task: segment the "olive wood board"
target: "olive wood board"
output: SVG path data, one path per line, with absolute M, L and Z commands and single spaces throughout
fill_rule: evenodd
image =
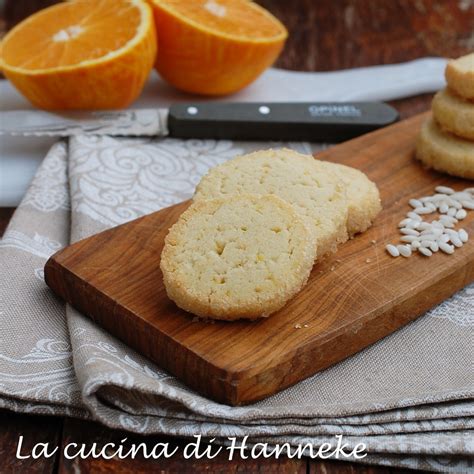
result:
M 408 323 L 474 280 L 474 241 L 470 241 L 450 256 L 440 252 L 429 258 L 417 254 L 409 258 L 392 258 L 385 252 L 385 244 L 400 240 L 397 225 L 409 209 L 409 198 L 432 194 L 436 185 L 445 185 L 460 189 L 472 186 L 472 182 L 454 178 L 424 169 L 413 157 L 416 138 L 426 113 L 410 119 L 333 147 L 318 154 L 318 158 L 352 166 L 363 170 L 379 187 L 384 208 L 371 229 L 341 246 L 335 254 L 316 264 L 306 287 L 282 309 L 269 317 L 256 321 L 204 322 L 179 309 L 166 295 L 159 266 L 161 250 L 167 231 L 191 202 L 184 202 L 151 214 L 78 242 L 60 251 L 50 258 L 45 267 L 45 280 L 55 293 L 111 333 L 204 396 L 229 405 L 247 404 L 271 395 L 350 356 Z M 474 236 L 474 211 L 461 224 L 470 234 Z

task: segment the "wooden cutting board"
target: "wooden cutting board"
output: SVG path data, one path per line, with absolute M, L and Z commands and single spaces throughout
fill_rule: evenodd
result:
M 389 257 L 384 249 L 388 242 L 398 242 L 398 223 L 408 210 L 408 199 L 434 193 L 434 186 L 442 184 L 459 189 L 472 186 L 472 182 L 453 178 L 423 169 L 413 158 L 414 144 L 425 114 L 334 147 L 318 155 L 319 158 L 361 168 L 380 188 L 384 209 L 370 230 L 342 246 L 335 255 L 315 265 L 307 286 L 281 310 L 269 318 L 255 322 L 197 322 L 193 316 L 177 308 L 167 297 L 163 286 L 159 263 L 164 238 L 169 228 L 190 203 L 185 202 L 146 216 L 76 243 L 62 250 L 49 259 L 45 268 L 46 283 L 61 297 L 110 332 L 205 396 L 230 405 L 246 404 L 273 394 L 348 357 L 406 324 L 474 280 L 474 211 L 461 224 L 473 236 L 467 244 L 450 256 L 440 253 L 428 258 L 416 255 L 409 259 Z

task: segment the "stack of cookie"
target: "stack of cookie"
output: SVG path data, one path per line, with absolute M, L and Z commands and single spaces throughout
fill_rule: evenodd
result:
M 430 168 L 456 176 L 474 179 L 474 53 L 449 62 L 446 69 L 446 79 L 449 86 L 435 95 L 432 105 L 433 117 L 424 124 L 417 144 L 417 158 Z
M 260 151 L 236 158 L 211 170 L 199 183 L 192 204 L 169 231 L 161 257 L 161 267 L 168 296 L 180 307 L 200 317 L 229 320 L 266 317 L 279 309 L 306 284 L 315 260 L 334 250 L 354 234 L 367 230 L 381 209 L 378 189 L 361 171 L 345 166 L 316 160 L 311 156 L 303 155 L 290 150 L 280 149 Z

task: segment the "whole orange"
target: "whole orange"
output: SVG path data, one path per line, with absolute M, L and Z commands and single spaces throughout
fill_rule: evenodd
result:
M 276 18 L 263 8 L 248 0 L 149 0 L 153 8 L 160 46 L 157 58 L 156 69 L 165 80 L 177 88 L 188 92 L 209 95 L 223 95 L 235 92 L 251 83 L 276 60 L 284 45 L 287 35 L 286 29 Z

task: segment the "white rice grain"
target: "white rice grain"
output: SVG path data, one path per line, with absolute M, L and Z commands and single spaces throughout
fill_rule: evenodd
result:
M 394 245 L 390 244 L 389 243 L 386 247 L 387 252 L 393 257 L 399 257 L 400 255 L 400 253 L 398 249 Z
M 447 254 L 451 254 L 454 253 L 454 246 L 450 245 L 446 243 L 440 243 L 439 246 L 440 250 Z
M 421 207 L 423 207 L 423 203 L 420 200 L 416 199 L 410 199 L 409 201 L 409 205 L 414 209 Z
M 454 234 L 450 236 L 450 240 L 451 242 L 454 246 L 459 248 L 463 246 L 463 242 L 460 239 L 457 233 L 454 236 Z
M 419 207 L 414 210 L 415 214 L 424 215 L 433 213 L 435 209 L 432 209 L 428 207 Z
M 399 250 L 400 255 L 406 258 L 410 257 L 412 253 L 411 247 L 408 245 L 398 245 L 397 248 L 398 252 Z
M 458 232 L 459 237 L 461 241 L 461 242 L 466 243 L 468 240 L 468 234 L 465 229 L 460 229 Z
M 421 254 L 428 257 L 432 256 L 432 252 L 428 248 L 422 247 L 421 246 L 418 250 Z
M 405 228 L 400 229 L 400 233 L 405 235 L 418 236 L 420 233 L 416 230 L 408 228 L 405 227 Z
M 437 186 L 435 189 L 435 191 L 439 193 L 444 194 L 450 195 L 455 193 L 455 192 L 452 188 L 445 186 Z
M 403 235 L 400 239 L 401 242 L 407 243 L 411 243 L 418 240 L 418 236 L 410 235 Z

